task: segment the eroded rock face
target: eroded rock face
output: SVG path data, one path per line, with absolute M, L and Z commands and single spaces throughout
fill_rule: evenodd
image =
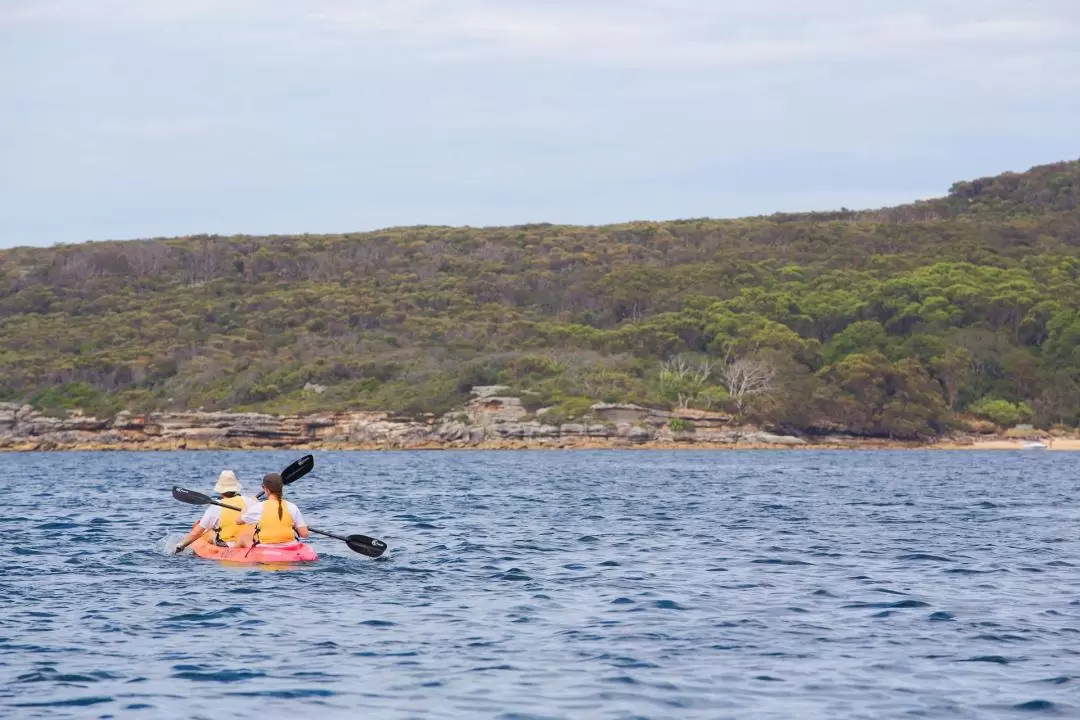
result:
M 801 439 L 730 426 L 730 416 L 694 410 L 660 411 L 633 405 L 596 404 L 591 414 L 580 421 L 554 425 L 531 417 L 519 398 L 505 395 L 506 387 L 490 386 L 473 389 L 474 397 L 466 407 L 440 417 L 398 418 L 383 412 L 318 413 L 306 416 L 194 411 L 188 412 L 138 414 L 125 411 L 108 420 L 74 413 L 66 417 L 50 416 L 23 405 L 0 403 L 0 449 L 79 449 L 125 448 L 166 449 L 287 447 L 308 448 L 360 447 L 383 448 L 460 447 L 582 446 L 639 445 L 649 443 L 765 444 L 793 446 L 807 444 Z M 682 421 L 674 431 L 674 417 Z
M 525 419 L 529 414 L 522 404 L 520 398 L 487 394 L 475 397 L 471 400 L 466 408 L 465 412 L 471 424 L 486 427 L 506 423 L 516 423 Z
M 632 423 L 645 421 L 649 417 L 651 410 L 634 404 L 621 404 L 599 403 L 592 405 L 592 414 L 595 419 L 606 422 L 619 423 Z
M 697 428 L 706 429 L 710 429 L 725 428 L 729 427 L 733 420 L 732 416 L 724 413 L 715 412 L 686 408 L 671 411 L 670 417 L 691 423 Z
M 9 403 L 0 403 L 0 433 L 10 432 L 14 427 L 16 423 L 16 418 L 19 406 Z

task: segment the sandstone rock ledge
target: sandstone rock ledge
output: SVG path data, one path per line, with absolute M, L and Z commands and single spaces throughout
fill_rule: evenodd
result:
M 440 417 L 400 418 L 384 412 L 350 412 L 303 415 L 273 415 L 258 413 L 206 412 L 153 413 L 144 415 L 122 412 L 112 418 L 95 418 L 75 412 L 65 417 L 52 417 L 23 404 L 0 403 L 0 450 L 162 450 L 284 448 L 307 449 L 432 449 L 455 448 L 500 449 L 552 448 L 799 447 L 809 444 L 801 438 L 771 434 L 757 429 L 733 426 L 730 415 L 693 410 L 659 411 L 634 405 L 596 404 L 588 416 L 576 422 L 547 422 L 543 410 L 531 416 L 517 397 L 499 394 L 506 388 L 491 386 L 474 388 L 472 400 L 463 408 Z

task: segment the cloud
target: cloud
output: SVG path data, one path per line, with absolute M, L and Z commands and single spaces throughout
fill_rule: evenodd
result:
M 408 48 L 419 59 L 444 61 L 513 60 L 637 69 L 727 69 L 829 60 L 855 60 L 912 56 L 938 51 L 969 52 L 975 49 L 1034 48 L 1080 40 L 1080 4 L 1074 0 L 1029 0 L 1023 4 L 996 0 L 908 0 L 892 3 L 851 0 L 754 0 L 452 0 L 184 0 L 9 0 L 0 13 L 0 26 L 43 21 L 89 22 L 109 26 L 162 26 L 177 22 L 204 23 L 208 29 L 234 28 L 243 36 L 294 45 L 357 41 Z
M 901 11 L 868 10 L 865 3 L 837 0 L 804 4 L 801 11 L 792 10 L 793 3 L 737 3 L 720 0 L 668 3 L 640 0 L 617 2 L 508 2 L 492 0 L 457 0 L 452 4 L 427 0 L 396 0 L 392 3 L 324 1 L 308 3 L 307 20 L 322 24 L 322 32 L 348 32 L 377 41 L 394 41 L 415 47 L 420 52 L 461 59 L 493 57 L 638 68 L 719 69 L 820 60 L 878 58 L 921 54 L 933 49 L 968 50 L 975 47 L 1029 46 L 1080 37 L 1080 25 L 1066 4 L 1040 3 L 1026 12 L 960 0 L 935 4 L 903 3 Z M 962 5 L 967 12 L 955 12 Z
M 0 220 L 0 236 L 36 237 L 42 217 L 56 220 L 44 240 L 187 231 L 226 226 L 239 230 L 372 227 L 372 223 L 614 220 L 881 204 L 947 188 L 952 181 L 1076 155 L 1080 89 L 1080 0 L 25 0 L 0 0 L 0 69 L 0 107 L 0 186 L 14 210 Z
M 0 28 L 24 25 L 45 25 L 57 23 L 93 23 L 101 25 L 125 26 L 138 25 L 156 25 L 188 19 L 216 19 L 239 12 L 254 10 L 258 7 L 250 0 L 5 0 L 0 7 Z

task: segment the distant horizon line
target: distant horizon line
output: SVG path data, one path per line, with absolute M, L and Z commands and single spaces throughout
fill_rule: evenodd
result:
M 202 237 L 244 237 L 261 238 L 367 234 L 399 230 L 420 229 L 512 229 L 548 226 L 553 227 L 595 228 L 628 225 L 677 223 L 701 221 L 731 221 L 761 219 L 779 216 L 816 215 L 836 213 L 858 213 L 882 211 L 950 197 L 950 190 L 943 193 L 920 196 L 898 204 L 873 207 L 848 207 L 844 205 L 828 209 L 778 210 L 770 213 L 724 216 L 700 216 L 658 219 L 637 219 L 595 223 L 585 223 L 542 221 L 531 221 L 508 224 L 441 224 L 423 223 L 404 225 L 389 225 L 364 229 L 357 229 L 342 231 L 279 231 L 262 233 L 205 231 L 166 235 L 161 234 L 118 238 L 103 238 L 53 242 L 49 244 L 19 244 L 6 247 L 0 244 L 0 252 L 24 249 L 58 248 L 100 243 L 120 243 L 174 240 Z M 960 182 L 973 182 L 979 180 L 1028 173 L 1039 169 L 1079 162 L 1079 158 L 1033 165 L 1022 171 L 1005 170 L 995 174 L 962 180 L 953 181 L 949 188 Z
M 555 227 L 596 228 L 629 225 L 679 223 L 701 221 L 732 221 L 770 218 L 779 215 L 806 215 L 873 212 L 948 197 L 944 194 L 918 197 L 902 204 L 872 207 L 852 207 L 842 206 L 828 209 L 806 210 L 780 210 L 769 213 L 741 215 L 709 215 L 652 219 L 635 219 L 593 223 L 560 222 L 539 220 L 505 224 L 454 224 L 422 223 L 402 225 L 387 225 L 366 229 L 314 231 L 280 231 L 264 233 L 204 231 L 165 235 L 160 234 L 128 237 L 100 238 L 67 241 L 61 240 L 39 245 L 22 244 L 5 247 L 0 246 L 0 251 L 30 248 L 55 248 L 100 243 L 121 243 L 169 240 L 202 237 L 275 237 L 316 236 L 364 234 L 413 229 L 512 229 L 548 226 Z

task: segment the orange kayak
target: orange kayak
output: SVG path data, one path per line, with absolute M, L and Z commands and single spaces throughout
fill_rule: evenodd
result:
M 283 545 L 257 545 L 250 547 L 223 547 L 213 543 L 213 533 L 208 532 L 194 542 L 191 547 L 195 555 L 202 558 L 241 563 L 278 563 L 311 562 L 319 559 L 316 551 L 310 546 L 300 542 Z

